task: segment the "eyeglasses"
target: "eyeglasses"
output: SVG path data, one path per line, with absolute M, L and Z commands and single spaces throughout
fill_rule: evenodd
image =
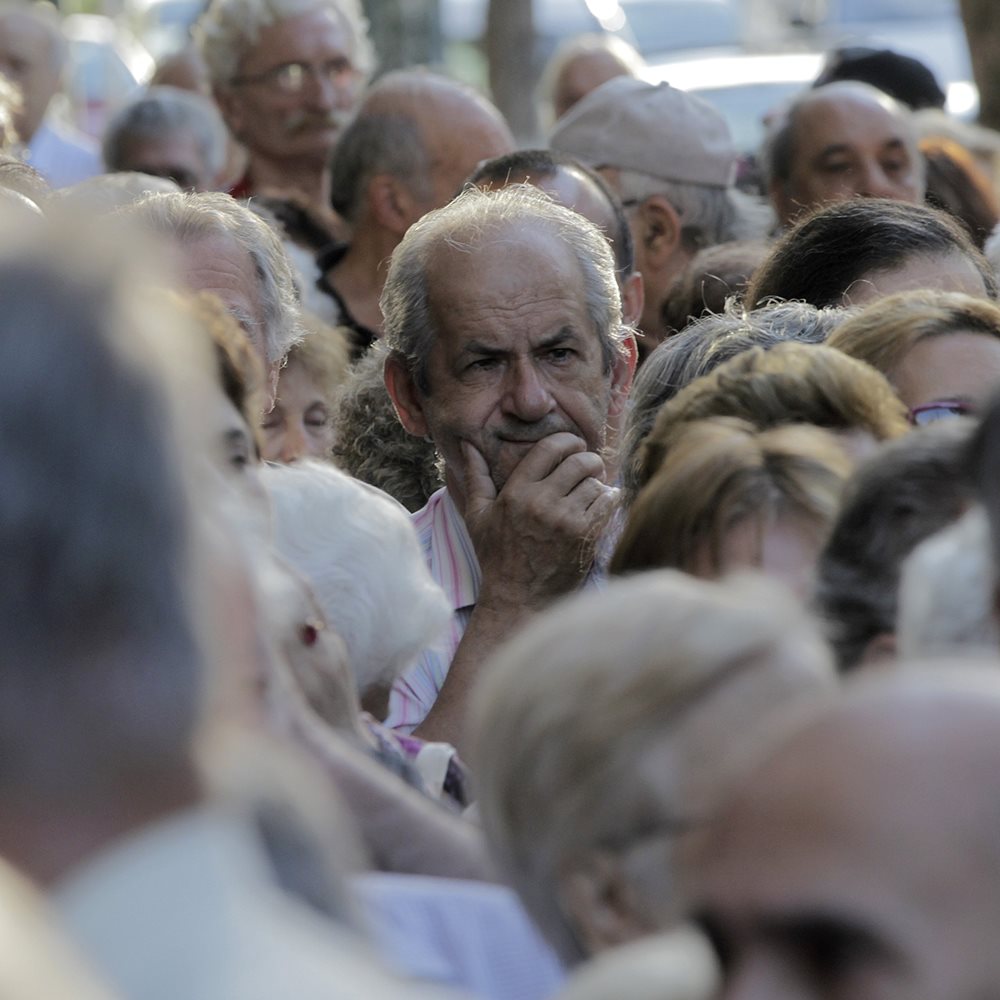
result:
M 943 400 L 930 402 L 913 408 L 909 414 L 910 423 L 916 426 L 923 426 L 943 419 L 947 419 L 952 417 L 969 415 L 973 412 L 972 407 L 967 403 L 954 400 Z
M 319 82 L 325 80 L 335 85 L 343 85 L 351 82 L 359 76 L 359 72 L 346 56 L 329 60 L 321 64 L 298 62 L 285 63 L 258 74 L 239 76 L 232 78 L 231 83 L 236 86 L 251 85 L 263 85 L 285 94 L 291 95 L 301 93 L 309 81 Z

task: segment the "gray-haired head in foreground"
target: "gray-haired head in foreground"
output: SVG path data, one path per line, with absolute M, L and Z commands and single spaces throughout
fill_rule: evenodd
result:
M 91 244 L 82 263 L 65 232 L 53 233 L 47 245 L 15 232 L 0 252 L 0 440 L 4 485 L 0 496 L 0 647 L 0 783 L 5 799 L 17 794 L 35 797 L 104 794 L 126 782 L 162 774 L 186 761 L 200 697 L 201 662 L 187 605 L 187 501 L 175 458 L 174 423 L 166 389 L 144 335 L 161 314 L 134 299 L 134 277 L 118 263 L 107 264 Z
M 124 106 L 110 121 L 105 131 L 102 146 L 104 163 L 110 171 L 135 170 L 135 163 L 128 160 L 128 148 L 130 143 L 161 139 L 177 133 L 186 133 L 192 136 L 205 167 L 205 174 L 214 178 L 220 175 L 226 163 L 228 132 L 215 103 L 202 95 L 172 87 L 163 86 L 148 89 L 139 98 Z
M 680 333 L 668 339 L 652 352 L 637 373 L 629 399 L 621 446 L 621 469 L 627 496 L 633 497 L 639 489 L 637 459 L 642 442 L 651 431 L 661 406 L 689 384 L 739 354 L 753 347 L 769 348 L 783 342 L 822 343 L 836 327 L 851 314 L 845 309 L 822 309 L 800 302 L 785 302 L 747 312 L 735 305 L 722 313 L 706 316 L 690 324 Z
M 671 570 L 658 570 L 611 582 L 604 591 L 582 591 L 530 622 L 487 663 L 474 694 L 470 728 L 483 827 L 501 872 L 517 890 L 541 930 L 566 963 L 579 962 L 594 945 L 584 932 L 570 886 L 607 864 L 615 872 L 628 916 L 652 931 L 677 923 L 686 908 L 683 857 L 676 849 L 676 835 L 705 820 L 762 740 L 769 739 L 775 716 L 802 698 L 811 699 L 835 688 L 831 658 L 813 623 L 787 592 L 759 576 L 713 583 Z
M 368 34 L 368 23 L 362 13 L 359 0 L 212 0 L 196 25 L 194 31 L 195 40 L 208 68 L 213 87 L 225 87 L 238 75 L 240 62 L 248 50 L 255 45 L 262 31 L 279 21 L 318 11 L 330 10 L 341 20 L 350 37 L 354 66 L 367 77 L 375 66 L 374 52 Z
M 268 362 L 277 363 L 283 359 L 292 345 L 303 339 L 298 297 L 292 269 L 279 238 L 266 222 L 228 195 L 219 193 L 168 193 L 149 196 L 124 210 L 124 214 L 156 233 L 173 239 L 180 245 L 214 237 L 229 237 L 249 254 L 258 282 L 261 310 L 264 322 L 263 339 Z
M 419 390 L 428 393 L 428 362 L 436 337 L 430 306 L 431 290 L 426 276 L 434 255 L 445 248 L 453 253 L 491 246 L 501 233 L 531 241 L 529 230 L 546 232 L 564 242 L 579 264 L 584 281 L 587 313 L 601 344 L 605 370 L 610 370 L 629 332 L 621 319 L 621 300 L 616 279 L 614 258 L 606 238 L 598 228 L 577 213 L 556 203 L 549 195 L 530 185 L 515 185 L 489 192 L 471 186 L 443 208 L 427 214 L 410 228 L 393 254 L 380 304 L 384 319 L 385 338 L 391 350 L 404 359 Z M 503 249 L 490 251 L 497 267 L 502 267 L 505 254 L 516 253 L 516 245 L 508 240 Z

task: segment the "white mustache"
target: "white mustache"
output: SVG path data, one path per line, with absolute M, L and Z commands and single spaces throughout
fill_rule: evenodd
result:
M 349 118 L 348 114 L 335 110 L 324 112 L 319 112 L 304 110 L 297 110 L 289 114 L 285 120 L 284 126 L 287 133 L 292 134 L 316 128 L 326 128 L 341 129 Z

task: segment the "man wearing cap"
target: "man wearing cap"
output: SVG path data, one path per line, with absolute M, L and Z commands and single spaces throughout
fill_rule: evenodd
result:
M 707 102 L 665 84 L 653 85 L 628 76 L 608 81 L 585 97 L 557 123 L 550 137 L 550 148 L 596 169 L 619 195 L 628 213 L 636 254 L 636 267 L 644 279 L 645 302 L 640 321 L 640 358 L 649 353 L 668 334 L 661 313 L 670 285 L 698 250 L 718 243 L 757 235 L 750 214 L 733 185 L 737 155 L 726 121 Z

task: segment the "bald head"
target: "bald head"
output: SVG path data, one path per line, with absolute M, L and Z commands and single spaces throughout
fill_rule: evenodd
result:
M 0 4 L 0 72 L 18 87 L 22 95 L 22 106 L 16 121 L 18 136 L 25 142 L 30 141 L 39 127 L 51 100 L 59 90 L 66 51 L 57 10 L 50 4 L 14 4 L 7 1 Z
M 922 202 L 925 186 L 923 168 L 908 110 L 878 89 L 858 82 L 837 82 L 809 91 L 794 103 L 767 142 L 764 152 L 771 200 L 782 225 L 788 225 L 800 215 L 822 205 L 858 197 L 881 197 L 914 203 Z
M 993 944 L 1000 930 L 1000 673 L 996 668 L 964 671 L 943 663 L 933 671 L 898 672 L 860 686 L 828 706 L 790 736 L 722 812 L 698 850 L 703 914 L 727 967 L 727 1000 L 846 997 L 876 997 L 880 1000 L 976 1000 L 1000 992 L 1000 959 Z
M 332 164 L 334 209 L 355 223 L 372 198 L 371 183 L 377 177 L 390 179 L 398 184 L 393 193 L 409 225 L 426 212 L 445 204 L 456 194 L 465 179 L 481 161 L 512 151 L 515 142 L 500 112 L 491 103 L 471 89 L 446 78 L 422 71 L 402 71 L 386 75 L 369 91 L 356 116 L 339 141 Z

